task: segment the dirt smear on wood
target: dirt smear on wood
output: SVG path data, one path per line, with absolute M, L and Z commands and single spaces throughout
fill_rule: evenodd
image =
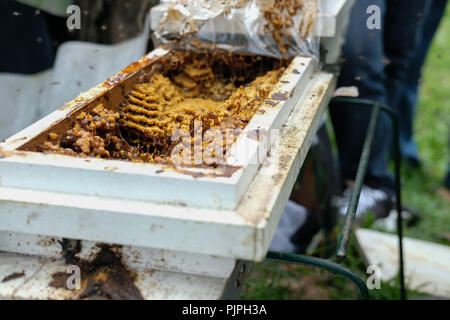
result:
M 136 275 L 123 264 L 121 255 L 113 247 L 101 244 L 100 249 L 92 261 L 87 261 L 79 260 L 73 262 L 80 268 L 81 274 L 81 288 L 78 290 L 74 290 L 74 294 L 73 299 L 100 300 L 144 300 L 139 288 L 135 285 Z M 52 275 L 53 278 L 49 285 L 55 288 L 59 288 L 68 290 L 68 281 L 72 274 L 62 272 L 58 272 Z

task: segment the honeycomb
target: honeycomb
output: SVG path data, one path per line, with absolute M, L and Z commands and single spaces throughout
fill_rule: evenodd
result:
M 279 80 L 285 69 L 282 62 L 258 57 L 200 55 L 176 53 L 161 63 L 161 68 L 145 75 L 128 93 L 115 111 L 99 103 L 91 112 L 82 112 L 77 115 L 70 129 L 62 134 L 50 133 L 48 140 L 39 146 L 39 151 L 85 157 L 94 157 L 154 163 L 173 164 L 181 154 L 178 149 L 183 148 L 190 148 L 189 161 L 193 163 L 198 156 L 208 150 L 211 157 L 201 164 L 213 165 L 223 158 L 239 134 L 246 126 Z M 226 139 L 216 139 L 217 132 Z M 173 136 L 182 137 L 181 142 Z M 218 158 L 217 149 L 222 154 Z

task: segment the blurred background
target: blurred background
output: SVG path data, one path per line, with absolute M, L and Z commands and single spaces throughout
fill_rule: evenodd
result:
M 449 157 L 450 121 L 450 44 L 450 7 L 448 7 L 430 49 L 421 81 L 420 101 L 417 111 L 414 131 L 422 163 L 421 168 L 413 168 L 405 162 L 402 166 L 403 205 L 421 210 L 421 220 L 413 226 L 404 228 L 406 236 L 446 245 L 450 245 L 450 200 L 447 192 L 441 187 L 447 171 L 447 166 Z M 332 275 L 330 273 L 310 268 L 271 262 L 267 262 L 256 265 L 241 298 L 250 299 L 353 299 L 357 297 L 357 290 L 346 279 Z M 370 290 L 371 298 L 378 299 L 399 299 L 398 283 L 396 279 L 382 283 L 381 290 Z M 366 279 L 366 268 L 358 251 L 353 244 L 346 265 Z M 419 288 L 409 288 L 408 297 L 428 298 Z M 364 227 L 387 232 L 386 228 L 369 220 L 365 222 Z M 328 130 L 331 134 L 334 130 Z

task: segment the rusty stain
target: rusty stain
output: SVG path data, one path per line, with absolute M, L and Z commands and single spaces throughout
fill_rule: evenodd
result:
M 325 88 L 322 86 L 317 89 L 317 94 L 318 96 L 322 96 L 324 94 Z
M 38 246 L 45 247 L 49 247 L 55 244 L 56 242 L 57 241 L 53 238 L 47 239 L 49 238 L 46 238 L 39 240 L 37 243 Z
M 156 56 L 151 58 L 145 57 L 131 64 L 117 74 L 107 79 L 104 83 L 107 87 L 111 88 L 121 83 L 134 73 L 143 69 L 151 64 L 161 57 L 162 56 Z
M 286 101 L 289 97 L 290 93 L 288 92 L 275 92 L 277 93 L 272 94 L 271 98 L 274 100 L 281 101 Z
M 104 169 L 104 170 L 109 171 L 115 171 L 119 169 L 118 167 L 112 166 L 106 166 Z
M 300 70 L 299 72 L 298 70 L 294 68 L 292 71 L 292 73 L 296 74 L 300 74 Z
M 151 224 L 150 227 L 150 231 L 153 232 L 157 229 L 164 229 L 164 225 L 160 224 Z
M 260 109 L 255 113 L 263 115 L 267 112 L 263 109 Z
M 242 168 L 242 166 L 241 166 L 219 165 L 213 169 L 217 172 L 207 173 L 190 171 L 190 170 L 183 169 L 179 167 L 174 167 L 173 170 L 178 173 L 187 175 L 191 176 L 195 179 L 206 177 L 214 178 L 217 177 L 223 177 L 228 178 L 232 176 L 235 172 Z M 205 166 L 197 166 L 197 168 L 200 168 Z
M 74 291 L 73 299 L 100 300 L 142 300 L 144 299 L 139 289 L 135 284 L 136 276 L 133 272 L 126 268 L 122 260 L 122 255 L 114 247 L 106 245 L 99 245 L 100 250 L 91 261 L 78 260 L 75 264 L 80 267 L 81 273 L 81 289 Z M 62 272 L 58 272 L 52 275 L 52 281 L 48 284 L 52 287 L 67 290 L 67 281 L 70 274 Z
M 247 137 L 250 139 L 257 141 L 261 141 L 266 134 L 267 131 L 264 129 L 257 129 L 253 130 L 249 130 L 247 134 Z
M 27 137 L 24 137 L 16 139 L 12 141 L 10 142 L 12 143 L 16 143 L 27 139 Z
M 108 79 L 104 82 L 104 84 L 107 88 L 111 88 L 116 86 L 120 84 L 130 76 L 130 74 L 124 73 L 120 73 Z
M 278 184 L 283 177 L 283 175 L 279 173 L 278 173 L 274 175 L 273 174 L 272 179 L 275 184 Z
M 56 288 L 61 289 L 59 288 L 66 289 L 67 289 L 67 282 L 69 278 L 71 275 L 70 273 L 62 272 L 58 272 L 52 275 L 52 280 L 49 284 L 50 287 Z
M 9 275 L 4 278 L 3 277 L 2 283 L 3 283 L 17 279 L 25 276 L 25 272 L 23 271 L 19 273 L 18 272 L 14 273 L 13 273 Z
M 290 82 L 286 80 L 283 80 L 279 82 L 282 82 L 280 83 L 286 84 L 290 83 Z
M 195 179 L 202 178 L 206 176 L 208 176 L 204 173 L 198 172 L 194 172 L 187 170 L 178 168 L 174 168 L 174 171 L 178 173 L 187 175 L 191 176 Z
M 265 103 L 272 106 L 276 106 L 278 103 L 278 102 L 268 99 L 267 100 L 266 98 Z
M 21 156 L 26 157 L 30 155 L 26 153 L 28 152 L 18 151 L 12 151 L 3 149 L 0 145 L 0 159 L 10 157 L 17 156 Z

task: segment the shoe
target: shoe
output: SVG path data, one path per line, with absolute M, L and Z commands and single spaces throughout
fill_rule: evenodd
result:
M 422 213 L 418 210 L 417 209 L 402 205 L 402 219 L 406 226 L 411 227 L 417 224 L 422 218 Z M 394 214 L 396 219 L 397 216 L 396 203 L 396 202 L 397 201 L 393 201 L 393 207 L 389 215 Z
M 374 214 L 375 219 L 379 219 L 384 218 L 388 216 L 393 206 L 393 202 L 391 197 L 385 192 L 381 190 L 372 188 L 364 184 L 361 191 L 358 205 L 356 215 L 356 219 L 360 221 L 370 212 Z M 340 216 L 345 216 L 346 214 L 353 188 L 348 187 L 344 192 L 342 197 L 334 197 L 332 201 L 332 205 L 336 208 Z
M 390 213 L 388 217 L 378 220 L 374 223 L 373 227 L 387 232 L 396 232 L 397 228 L 397 211 L 394 206 Z M 402 206 L 402 210 L 401 215 L 402 213 L 403 226 L 411 227 L 417 224 L 420 220 L 422 215 L 419 211 Z

